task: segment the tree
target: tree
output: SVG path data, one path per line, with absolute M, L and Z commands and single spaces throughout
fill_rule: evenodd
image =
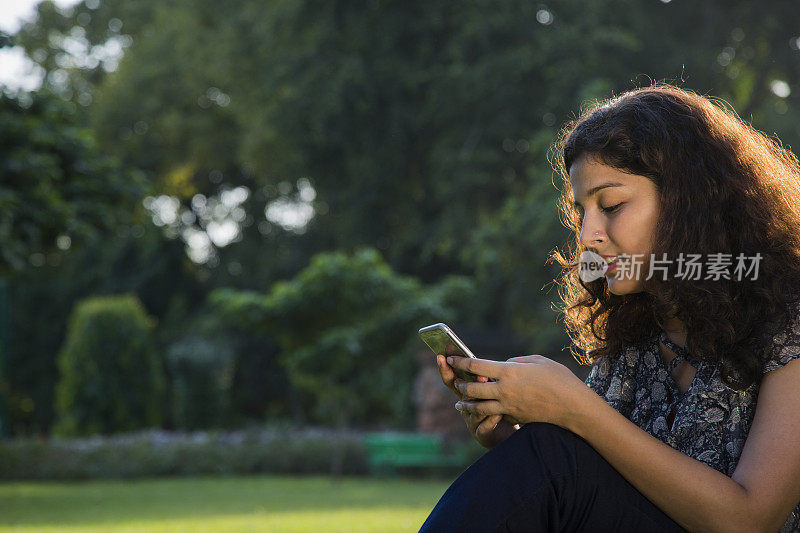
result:
M 205 217 L 227 192 L 243 186 L 249 193 L 235 222 L 237 239 L 213 245 L 213 254 L 197 269 L 210 286 L 268 291 L 274 280 L 294 277 L 316 252 L 367 246 L 378 248 L 394 271 L 432 285 L 450 273 L 475 277 L 477 298 L 459 311 L 478 325 L 512 324 L 537 353 L 551 353 L 569 340 L 557 324 L 545 289 L 556 272 L 543 266 L 550 250 L 568 240 L 555 211 L 557 192 L 545 154 L 560 125 L 574 115 L 583 102 L 663 79 L 723 98 L 757 127 L 777 134 L 792 147 L 800 140 L 798 113 L 798 13 L 793 0 L 775 0 L 764 10 L 752 0 L 701 3 L 554 0 L 545 6 L 513 1 L 454 4 L 440 0 L 417 2 L 272 1 L 234 0 L 221 7 L 210 0 L 178 0 L 160 3 L 91 0 L 61 12 L 50 1 L 39 5 L 39 18 L 12 37 L 47 72 L 46 87 L 77 104 L 81 122 L 92 127 L 103 150 L 144 171 L 155 195 L 163 195 L 181 205 L 174 223 L 165 225 L 165 232 L 185 239 L 212 234 L 215 221 Z M 313 215 L 307 223 L 283 224 L 266 213 L 280 206 L 298 206 Z M 82 47 L 93 52 L 89 60 L 76 59 L 70 51 Z M 103 61 L 100 52 L 116 46 L 122 54 Z
M 143 183 L 139 174 L 121 169 L 114 159 L 98 154 L 91 131 L 76 124 L 73 105 L 46 93 L 35 93 L 18 99 L 0 93 L 0 146 L 3 154 L 0 163 L 0 275 L 9 275 L 25 268 L 28 263 L 44 264 L 45 254 L 68 249 L 73 241 L 83 239 L 113 227 L 128 211 L 125 205 L 142 193 Z
M 73 245 L 99 235 L 126 219 L 131 201 L 141 194 L 143 184 L 140 174 L 120 167 L 114 159 L 99 154 L 91 132 L 77 123 L 74 104 L 62 100 L 45 91 L 16 97 L 0 92 L 0 258 L 0 309 L 10 309 L 6 278 L 18 275 L 29 267 L 43 266 L 47 261 L 56 262 Z M 10 320 L 6 312 L 0 314 L 0 434 L 9 426 L 6 411 L 6 395 L 10 385 L 5 362 L 9 348 Z
M 774 80 L 795 84 L 799 73 L 789 45 L 796 17 L 791 1 L 775 2 L 769 10 L 752 9 L 753 1 L 703 3 L 704 32 L 689 31 L 699 16 L 693 6 L 613 0 L 591 3 L 563 0 L 534 8 L 517 2 L 479 2 L 456 7 L 448 2 L 375 3 L 370 9 L 342 1 L 259 2 L 238 0 L 221 13 L 214 2 L 179 2 L 137 13 L 131 25 L 122 24 L 133 40 L 117 70 L 101 80 L 89 117 L 111 150 L 152 171 L 165 189 L 188 204 L 189 196 L 174 187 L 215 196 L 217 187 L 238 185 L 246 175 L 252 191 L 285 189 L 262 199 L 248 232 L 254 234 L 265 207 L 278 200 L 297 201 L 302 177 L 312 186 L 314 216 L 298 244 L 308 258 L 315 251 L 365 245 L 378 247 L 394 269 L 432 283 L 447 273 L 479 274 L 485 302 L 500 303 L 481 312 L 483 322 L 514 322 L 520 334 L 547 327 L 535 339 L 557 339 L 558 331 L 542 287 L 553 273 L 543 267 L 548 251 L 564 241 L 553 209 L 557 195 L 544 154 L 557 129 L 587 99 L 605 97 L 653 79 L 683 80 L 700 92 L 711 91 L 769 125 L 782 126 L 782 135 L 789 144 L 799 138 L 790 106 L 770 89 Z M 542 226 L 534 232 L 515 221 L 503 227 L 497 221 L 528 210 L 543 211 L 530 217 Z M 534 264 L 532 290 L 519 291 L 519 277 L 531 271 L 510 266 Z M 537 255 L 524 259 L 508 243 L 522 243 Z M 225 256 L 252 255 L 232 245 Z M 130 134 L 131 124 L 147 125 L 143 134 Z M 105 14 L 126 20 L 123 7 Z M 215 185 L 208 180 L 212 173 L 224 181 Z M 276 257 L 259 258 L 273 265 Z
M 416 369 L 414 354 L 421 345 L 415 334 L 418 328 L 433 322 L 453 318 L 453 308 L 469 299 L 472 289 L 471 284 L 463 278 L 450 278 L 437 287 L 423 287 L 415 279 L 394 274 L 375 249 L 360 249 L 351 255 L 335 252 L 318 254 L 305 269 L 290 281 L 276 283 L 267 295 L 246 291 L 217 290 L 210 299 L 226 317 L 242 326 L 274 339 L 280 347 L 279 361 L 293 384 L 309 400 L 305 405 L 314 421 L 344 427 L 354 423 L 367 425 L 381 419 L 405 425 L 411 421 L 411 388 Z
M 149 314 L 159 321 L 155 341 L 159 350 L 164 350 L 179 335 L 187 317 L 205 299 L 205 289 L 198 279 L 196 266 L 185 257 L 184 247 L 180 242 L 164 238 L 160 229 L 144 218 L 140 208 L 132 223 L 119 225 L 114 232 L 74 245 L 61 255 L 48 254 L 44 265 L 33 266 L 16 275 L 10 288 L 11 300 L 14 304 L 10 324 L 12 333 L 7 354 L 10 389 L 9 403 L 10 425 L 15 435 L 48 434 L 54 422 L 54 384 L 58 381 L 57 355 L 64 343 L 68 328 L 69 316 L 76 302 L 98 294 L 135 294 Z

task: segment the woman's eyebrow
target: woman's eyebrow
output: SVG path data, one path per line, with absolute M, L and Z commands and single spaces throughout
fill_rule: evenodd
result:
M 595 195 L 599 191 L 605 188 L 611 187 L 615 187 L 624 186 L 624 184 L 616 182 L 608 182 L 594 187 L 588 191 L 587 197 L 591 197 Z M 583 207 L 580 203 L 574 200 L 573 205 L 576 207 Z

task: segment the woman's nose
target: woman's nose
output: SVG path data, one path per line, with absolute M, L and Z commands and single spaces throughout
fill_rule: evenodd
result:
M 605 231 L 598 222 L 594 221 L 587 214 L 584 218 L 581 230 L 580 237 L 581 243 L 588 248 L 596 248 L 598 244 L 602 242 Z

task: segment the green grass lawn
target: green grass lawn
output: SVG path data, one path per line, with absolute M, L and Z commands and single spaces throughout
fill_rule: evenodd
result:
M 179 478 L 127 481 L 100 481 L 65 483 L 0 483 L 0 530 L 14 532 L 79 531 L 88 533 L 111 532 L 319 532 L 416 531 L 450 483 L 442 481 L 345 478 L 337 482 L 327 477 L 268 477 L 196 478 Z

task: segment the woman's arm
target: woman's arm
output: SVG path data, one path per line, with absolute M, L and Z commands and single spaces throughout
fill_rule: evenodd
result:
M 800 499 L 800 365 L 800 358 L 765 375 L 761 383 L 753 421 L 739 461 L 731 478 L 681 453 L 648 434 L 616 411 L 591 389 L 586 390 L 586 407 L 573 417 L 571 430 L 585 439 L 636 488 L 662 510 L 689 531 L 745 531 L 774 533 L 780 529 Z
M 743 486 L 720 472 L 678 451 L 644 431 L 614 409 L 592 390 L 587 388 L 584 407 L 566 427 L 583 438 L 596 450 L 638 490 L 680 525 L 691 532 L 756 532 L 761 530 L 751 510 L 747 492 Z
M 800 359 L 790 362 L 780 369 L 768 373 L 761 382 L 757 405 L 749 435 L 733 476 L 729 477 L 659 441 L 621 415 L 563 365 L 537 354 L 498 362 L 460 357 L 447 358 L 451 366 L 498 380 L 485 383 L 456 382 L 457 391 L 475 400 L 458 401 L 457 408 L 479 415 L 507 414 L 521 422 L 549 422 L 570 430 L 586 440 L 635 487 L 674 520 L 689 531 L 737 531 L 773 533 L 779 529 L 800 499 L 800 386 Z

